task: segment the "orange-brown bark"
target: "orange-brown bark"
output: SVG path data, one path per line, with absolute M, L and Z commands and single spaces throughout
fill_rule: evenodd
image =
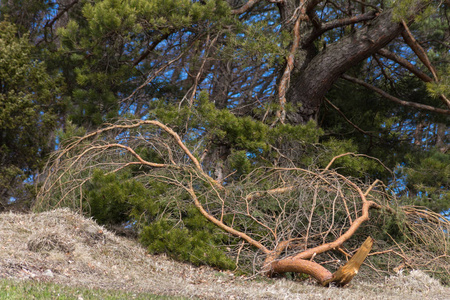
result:
M 343 286 L 349 283 L 358 272 L 362 264 L 370 252 L 372 248 L 374 240 L 369 236 L 356 253 L 345 265 L 341 267 L 333 274 L 332 278 L 325 280 L 320 283 L 325 286 L 334 281 L 338 286 Z
M 328 270 L 318 263 L 311 261 L 294 257 L 289 257 L 278 260 L 274 260 L 270 262 L 266 261 L 266 273 L 270 276 L 277 274 L 282 274 L 288 272 L 302 273 L 310 275 L 318 281 L 321 285 L 326 286 L 332 282 L 336 283 L 339 286 L 343 286 L 349 283 L 358 272 L 362 264 L 368 255 L 372 248 L 374 240 L 369 236 L 356 253 L 345 265 L 341 267 L 333 274 Z
M 288 257 L 271 263 L 271 267 L 270 271 L 267 275 L 271 276 L 275 274 L 282 274 L 288 272 L 302 273 L 310 275 L 321 283 L 331 279 L 333 277 L 332 273 L 321 265 L 315 262 L 307 260 L 300 259 L 296 259 L 292 257 Z

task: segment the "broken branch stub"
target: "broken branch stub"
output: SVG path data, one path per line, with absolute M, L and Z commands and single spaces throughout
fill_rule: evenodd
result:
M 374 243 L 374 239 L 369 236 L 359 249 L 345 265 L 341 267 L 334 273 L 333 272 L 332 278 L 326 280 L 320 283 L 324 286 L 328 286 L 331 282 L 337 283 L 335 284 L 339 286 L 344 286 L 349 283 L 358 272 L 362 264 L 370 252 Z

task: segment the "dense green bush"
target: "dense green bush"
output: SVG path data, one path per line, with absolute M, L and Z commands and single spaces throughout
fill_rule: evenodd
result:
M 181 207 L 177 205 L 170 205 L 164 197 L 167 186 L 157 182 L 152 182 L 149 190 L 140 182 L 131 177 L 131 172 L 104 174 L 100 170 L 96 170 L 91 181 L 85 186 L 86 194 L 84 204 L 85 209 L 99 224 L 110 225 L 132 226 L 139 234 L 139 238 L 143 245 L 148 247 L 149 252 L 157 254 L 164 253 L 175 259 L 192 263 L 196 265 L 208 265 L 224 269 L 231 269 L 235 267 L 234 262 L 225 254 L 224 241 L 229 237 L 205 219 L 191 204 Z M 174 219 L 175 215 L 181 216 L 178 220 Z
M 140 235 L 141 242 L 148 247 L 149 252 L 154 253 L 166 253 L 170 256 L 178 260 L 190 262 L 196 265 L 201 265 L 205 264 L 223 269 L 231 269 L 235 267 L 234 263 L 225 253 L 223 249 L 227 236 L 223 233 L 211 223 L 206 220 L 195 208 L 190 208 L 182 218 L 183 226 L 176 226 L 176 222 L 165 219 L 159 220 L 144 227 Z

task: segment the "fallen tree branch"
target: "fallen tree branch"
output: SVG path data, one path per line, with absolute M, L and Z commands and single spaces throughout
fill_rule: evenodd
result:
M 337 158 L 352 154 L 346 153 L 334 157 L 325 170 L 311 170 L 299 168 L 262 168 L 235 183 L 229 181 L 224 187 L 213 179 L 177 133 L 166 125 L 154 120 L 124 120 L 88 134 L 62 147 L 52 158 L 46 169 L 49 175 L 38 194 L 37 203 L 42 206 L 42 202 L 51 200 L 58 205 L 64 205 L 65 199 L 73 200 L 72 205 L 78 205 L 82 209 L 86 204 L 84 185 L 88 185 L 98 169 L 104 174 L 119 174 L 126 167 L 132 167 L 132 181 L 138 181 L 148 188 L 160 183 L 167 187 L 160 196 L 183 208 L 172 213 L 165 209 L 157 216 L 163 218 L 169 213 L 169 219 L 173 217 L 183 226 L 181 214 L 194 207 L 203 218 L 227 234 L 241 240 L 233 240 L 236 260 L 249 261 L 248 253 L 252 253 L 253 266 L 258 265 L 265 274 L 270 275 L 292 272 L 309 274 L 324 286 L 334 281 L 340 286 L 347 284 L 358 271 L 374 242 L 369 237 L 352 258 L 333 274 L 323 266 L 324 260 L 320 255 L 329 251 L 340 249 L 369 218 L 370 208 L 382 208 L 392 200 L 382 188 L 375 188 L 379 180 L 368 186 L 328 169 Z M 414 237 L 423 244 L 429 243 L 429 238 L 420 231 L 432 236 L 442 238 L 446 235 L 437 230 L 449 226 L 434 214 L 418 208 L 405 207 L 403 211 L 406 218 L 412 220 L 409 225 L 412 243 Z M 142 155 L 142 149 L 151 151 L 149 156 Z M 332 257 L 326 261 L 337 263 Z M 446 253 L 439 253 L 446 260 Z M 202 153 L 201 149 L 197 149 L 196 154 Z M 402 246 L 396 244 L 399 249 L 403 252 Z

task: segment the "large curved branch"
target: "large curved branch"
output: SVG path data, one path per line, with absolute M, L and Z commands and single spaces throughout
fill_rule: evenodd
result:
M 347 231 L 334 241 L 329 243 L 324 244 L 313 248 L 308 249 L 294 256 L 293 255 L 293 259 L 309 259 L 314 256 L 328 251 L 339 247 L 351 237 L 361 225 L 369 219 L 369 209 L 372 207 L 379 207 L 379 205 L 372 201 L 366 201 L 363 203 L 362 212 L 363 212 L 361 216 L 354 220 L 352 224 Z
M 278 273 L 280 274 L 289 272 L 302 273 L 307 274 L 313 277 L 321 283 L 326 282 L 333 278 L 333 274 L 328 270 L 319 264 L 308 260 L 298 259 L 293 258 L 289 257 L 290 258 L 286 258 L 272 262 L 270 266 L 271 270 L 267 275 L 272 275 Z
M 333 275 L 332 278 L 326 280 L 321 282 L 322 286 L 327 286 L 329 283 L 334 282 L 339 286 L 343 286 L 349 283 L 358 272 L 362 264 L 370 252 L 374 243 L 374 239 L 369 236 L 366 240 L 358 250 L 346 264 L 338 269 Z
M 339 77 L 349 69 L 365 59 L 371 56 L 384 47 L 401 34 L 404 29 L 403 23 L 394 20 L 392 10 L 386 10 L 364 26 L 358 29 L 353 33 L 344 37 L 332 44 L 322 51 L 309 61 L 307 66 L 295 75 L 291 81 L 291 88 L 288 94 L 289 101 L 294 104 L 301 104 L 301 107 L 295 112 L 288 114 L 287 118 L 294 124 L 305 123 L 312 119 L 316 119 L 319 108 L 322 103 L 323 98 Z M 407 19 L 413 20 L 414 16 L 424 9 L 427 4 L 423 1 L 418 1 L 410 10 L 411 15 Z
M 292 123 L 305 123 L 310 119 L 314 119 L 324 96 L 338 78 L 347 70 L 359 62 L 375 53 L 386 45 L 401 33 L 403 29 L 402 23 L 392 21 L 392 11 L 386 11 L 377 17 L 355 33 L 343 38 L 337 42 L 332 44 L 325 50 L 312 59 L 304 71 L 295 78 L 292 83 L 289 97 L 292 102 L 302 104 L 300 111 L 300 116 L 294 114 L 290 116 Z
M 279 260 L 272 261 L 269 265 L 266 265 L 266 272 L 269 276 L 290 272 L 302 273 L 307 274 L 318 280 L 321 285 L 326 286 L 333 282 L 334 282 L 339 286 L 343 286 L 349 283 L 358 272 L 361 266 L 370 252 L 374 242 L 374 238 L 368 237 L 358 250 L 345 265 L 341 267 L 335 272 L 333 274 L 328 270 L 319 264 L 315 262 L 303 259 L 293 257 L 289 257 Z
M 190 160 L 193 164 L 196 171 L 213 184 L 216 188 L 223 189 L 223 186 L 204 172 L 202 167 L 199 161 L 191 152 L 186 146 L 179 135 L 169 127 L 156 120 L 141 120 L 128 124 L 114 124 L 110 126 L 97 130 L 78 139 L 66 148 L 59 154 L 58 159 L 59 159 L 69 152 L 78 145 L 83 142 L 108 131 L 111 131 L 119 129 L 132 129 L 137 128 L 144 125 L 152 125 L 157 127 L 161 129 L 167 133 L 175 140 L 176 144 L 180 147 Z

